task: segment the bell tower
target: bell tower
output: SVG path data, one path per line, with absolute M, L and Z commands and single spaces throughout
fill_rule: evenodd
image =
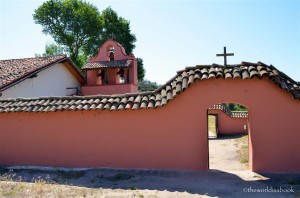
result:
M 87 64 L 83 66 L 86 76 L 86 84 L 82 87 L 82 91 L 83 95 L 95 95 L 99 94 L 106 95 L 117 94 L 134 93 L 138 92 L 137 77 L 137 62 L 133 54 L 127 55 L 124 48 L 117 42 L 112 39 L 108 39 L 104 44 L 99 47 L 98 53 L 96 57 L 92 57 L 88 60 Z

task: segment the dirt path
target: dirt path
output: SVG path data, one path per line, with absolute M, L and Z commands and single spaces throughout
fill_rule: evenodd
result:
M 242 136 L 222 136 L 217 138 L 209 138 L 209 165 L 210 171 L 217 171 L 224 172 L 236 175 L 245 180 L 248 181 L 266 180 L 267 178 L 255 173 L 251 172 L 248 168 L 248 163 L 241 163 L 238 153 L 240 146 L 244 144 L 240 140 Z
M 227 136 L 228 137 L 223 137 L 213 138 L 209 139 L 209 161 L 210 169 L 214 169 L 222 171 L 240 171 L 247 170 L 247 166 L 246 165 L 241 163 L 238 157 L 238 149 L 239 149 L 236 144 L 236 139 L 238 139 L 237 135 L 233 137 Z

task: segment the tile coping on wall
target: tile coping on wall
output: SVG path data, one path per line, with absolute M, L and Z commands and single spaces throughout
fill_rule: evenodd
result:
M 246 62 L 242 62 L 241 64 L 231 65 L 226 67 L 217 64 L 207 65 L 199 65 L 192 67 L 187 67 L 183 70 L 177 72 L 177 74 L 166 83 L 154 91 L 149 92 L 135 93 L 116 95 L 105 95 L 83 96 L 48 97 L 30 98 L 21 98 L 0 100 L 0 113 L 11 112 L 50 112 L 70 110 L 120 110 L 133 109 L 131 110 L 142 109 L 156 108 L 166 105 L 171 100 L 177 96 L 195 82 L 200 80 L 213 79 L 251 79 L 256 77 L 260 79 L 265 78 L 271 80 L 276 85 L 290 94 L 297 100 L 300 101 L 300 83 L 295 81 L 271 65 L 267 65 L 261 62 L 254 63 Z
M 210 107 L 209 108 L 209 109 L 213 110 L 217 109 L 215 110 L 220 110 L 226 114 L 227 115 L 233 118 L 248 118 L 248 112 L 246 111 L 231 111 L 228 107 L 223 104 L 216 104 Z

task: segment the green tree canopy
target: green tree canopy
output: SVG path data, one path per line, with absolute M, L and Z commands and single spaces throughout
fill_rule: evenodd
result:
M 144 68 L 143 59 L 141 58 L 136 58 L 137 62 L 138 77 L 138 81 L 143 81 L 145 76 L 146 70 Z
M 98 38 L 101 33 L 102 28 L 102 24 L 100 14 L 97 8 L 91 4 L 80 0 L 48 0 L 42 4 L 39 8 L 34 11 L 33 18 L 35 23 L 42 25 L 43 29 L 43 33 L 47 35 L 51 35 L 56 43 L 64 48 L 64 49 L 69 55 L 72 60 L 78 65 L 82 65 L 82 59 L 86 58 L 87 55 L 84 50 L 86 50 L 83 46 L 87 46 L 96 42 Z
M 99 42 L 97 42 L 101 44 L 103 43 L 113 35 L 113 39 L 120 43 L 125 49 L 126 53 L 128 54 L 132 53 L 134 48 L 135 48 L 136 36 L 131 31 L 130 26 L 130 22 L 127 20 L 119 16 L 118 15 L 111 7 L 107 7 L 101 14 L 101 21 L 103 25 L 102 33 L 99 38 Z M 95 47 L 98 49 L 99 45 Z M 94 50 L 92 51 L 98 51 L 96 50 L 92 49 Z
M 232 111 L 247 111 L 247 108 L 241 105 L 232 103 L 225 103 L 225 107 L 226 106 Z
M 47 56 L 52 56 L 60 54 L 63 54 L 64 53 L 64 49 L 61 47 L 53 43 L 49 44 L 46 44 L 45 49 L 45 54 L 42 55 Z
M 54 43 L 50 43 L 52 44 L 46 44 L 45 48 L 45 52 L 42 54 L 35 54 L 35 57 L 40 57 L 45 56 L 43 57 L 48 56 L 52 56 L 56 55 L 63 54 L 65 53 L 63 48 L 59 46 Z
M 152 82 L 148 80 L 142 80 L 144 81 L 139 81 L 138 84 L 138 91 L 141 92 L 152 91 L 156 90 L 159 86 L 156 82 Z

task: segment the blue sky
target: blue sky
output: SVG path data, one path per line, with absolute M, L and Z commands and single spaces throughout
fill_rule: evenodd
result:
M 223 63 L 223 59 L 215 55 L 222 52 L 223 46 L 227 46 L 227 51 L 235 53 L 234 57 L 228 57 L 228 64 L 236 64 L 242 61 L 255 62 L 259 61 L 273 65 L 294 79 L 300 82 L 300 0 L 234 0 L 228 1 L 214 0 L 210 1 L 198 0 L 179 0 L 145 1 L 131 0 L 127 1 L 119 0 L 89 0 L 101 11 L 110 5 L 121 16 L 130 21 L 132 32 L 136 34 L 137 40 L 134 54 L 144 59 L 147 79 L 163 84 L 172 77 L 180 70 L 187 66 L 193 66 L 199 64 Z M 33 57 L 35 53 L 43 53 L 45 44 L 53 41 L 51 37 L 43 35 L 41 26 L 33 22 L 32 15 L 34 11 L 44 1 L 36 0 L 0 0 L 0 59 L 5 59 Z

